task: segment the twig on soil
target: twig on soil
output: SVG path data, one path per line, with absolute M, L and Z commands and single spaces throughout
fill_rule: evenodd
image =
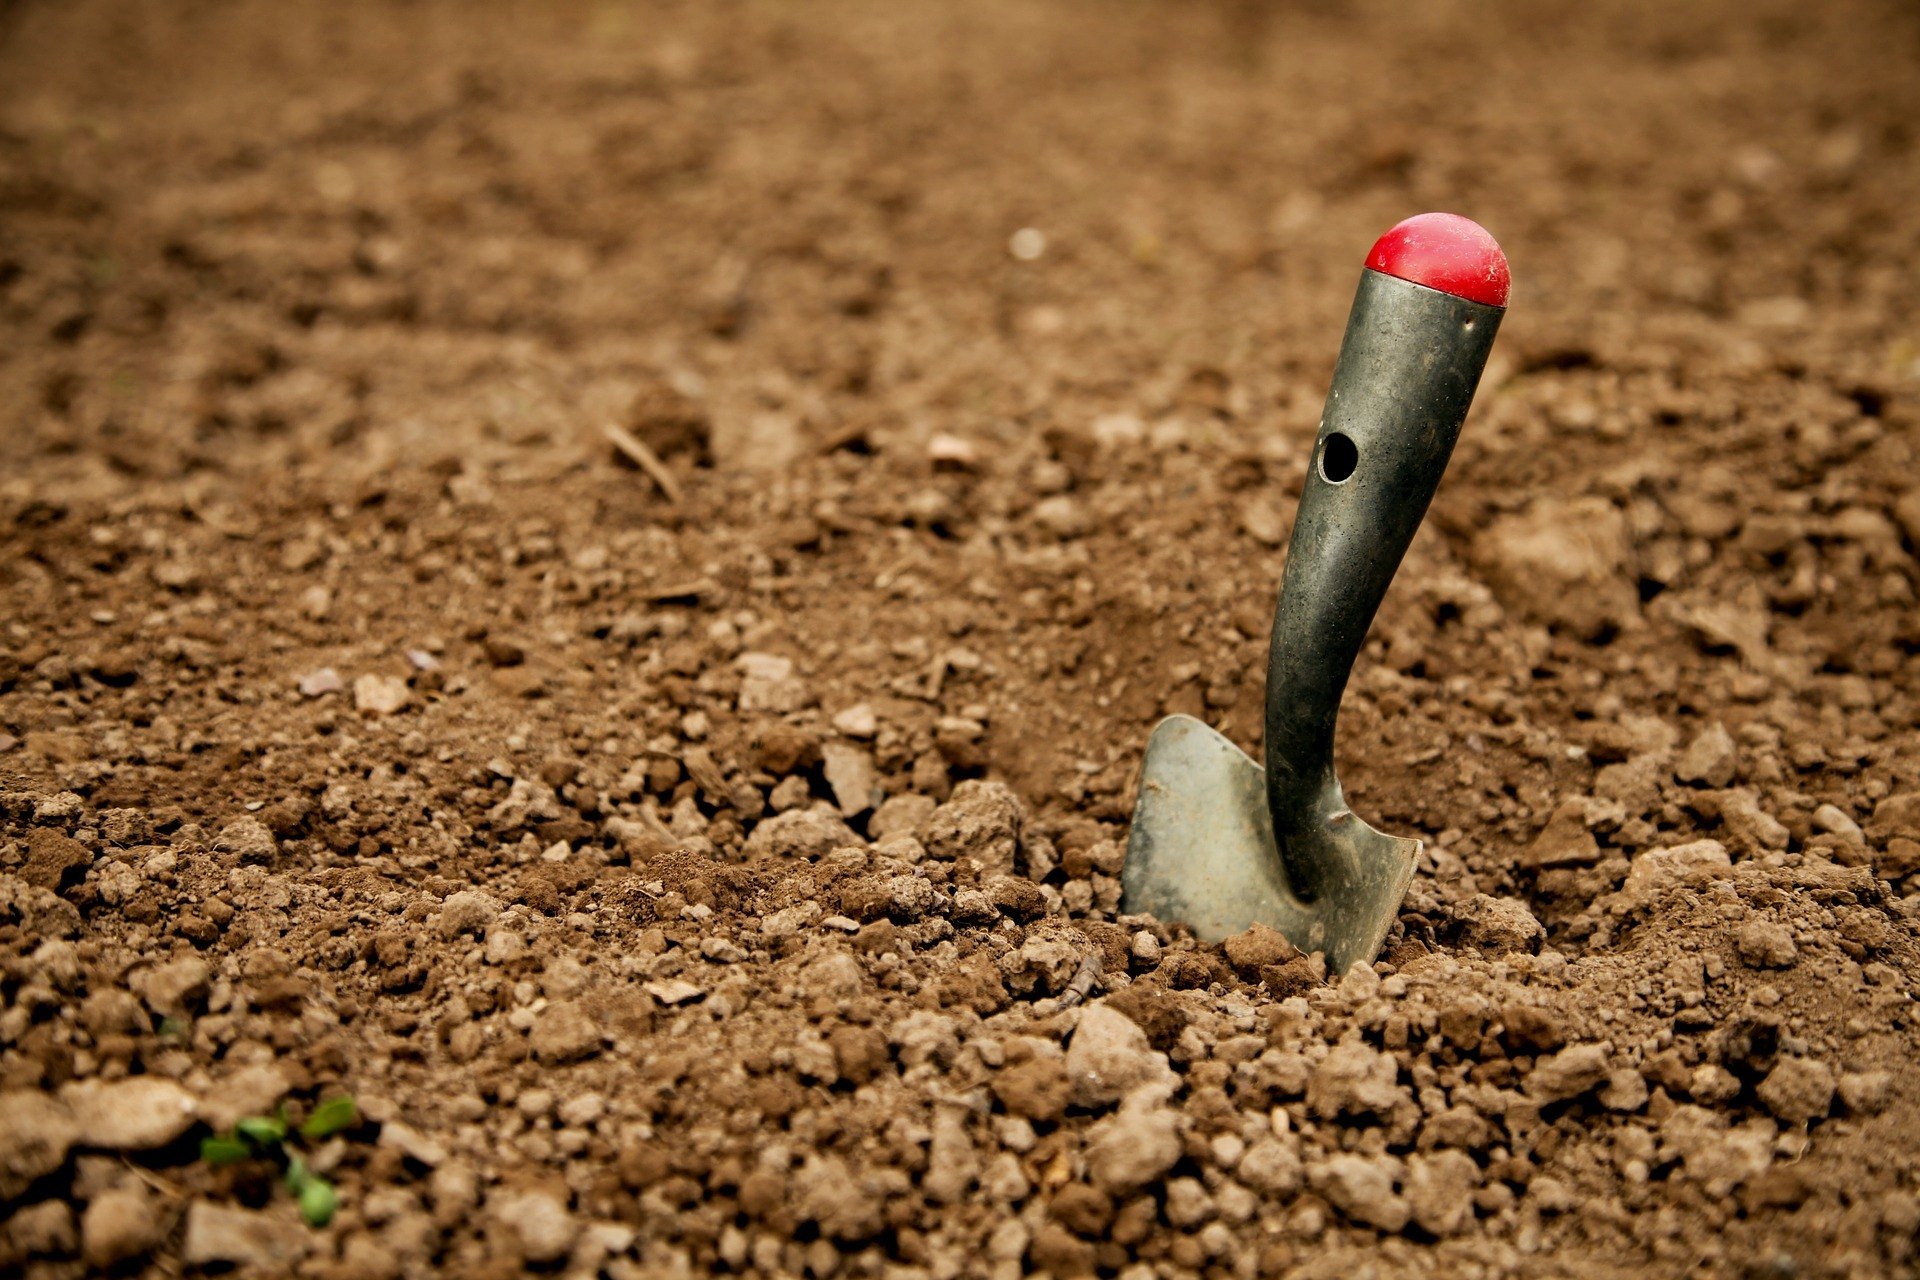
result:
M 608 423 L 603 426 L 603 433 L 617 451 L 644 471 L 653 479 L 669 502 L 676 504 L 681 502 L 682 496 L 679 486 L 672 474 L 655 452 L 630 432 L 616 424 Z
M 1061 1008 L 1072 1007 L 1084 1001 L 1098 988 L 1102 986 L 1103 966 L 1100 954 L 1096 952 L 1085 955 L 1060 999 Z
M 184 1199 L 188 1194 L 184 1188 L 122 1157 L 122 1163 L 134 1176 L 154 1190 L 175 1199 Z

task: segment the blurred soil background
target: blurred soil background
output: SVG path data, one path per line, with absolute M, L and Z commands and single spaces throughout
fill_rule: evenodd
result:
M 1920 465 L 1920 15 L 1901 3 L 720 3 L 13 3 L 0 6 L 0 1250 L 22 1274 L 579 1275 L 1176 1276 L 1911 1275 L 1920 1210 L 1913 984 L 1920 979 Z M 1433 207 L 1483 221 L 1513 260 L 1512 308 L 1453 465 L 1354 674 L 1339 755 L 1358 812 L 1429 847 L 1382 962 L 1341 979 L 1257 933 L 1216 948 L 1116 911 L 1134 772 L 1158 715 L 1196 713 L 1257 752 L 1266 632 L 1288 526 L 1361 258 L 1387 225 Z M 264 1161 L 210 1169 L 196 1144 L 239 1116 L 355 1095 L 362 1123 L 311 1154 L 343 1199 L 329 1227 L 304 1227 Z

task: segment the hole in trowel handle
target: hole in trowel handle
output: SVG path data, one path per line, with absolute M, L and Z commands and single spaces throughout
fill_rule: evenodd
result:
M 1332 484 L 1339 484 L 1351 477 L 1357 466 L 1358 456 L 1357 447 L 1351 439 L 1343 434 L 1336 432 L 1328 434 L 1323 443 L 1320 456 L 1320 474 L 1325 481 Z

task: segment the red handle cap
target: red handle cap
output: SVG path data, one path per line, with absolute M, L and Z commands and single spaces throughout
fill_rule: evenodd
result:
M 1375 243 L 1366 261 L 1367 268 L 1479 303 L 1504 308 L 1510 292 L 1510 275 L 1507 259 L 1492 235 L 1477 223 L 1460 215 L 1435 212 L 1413 216 L 1395 225 Z

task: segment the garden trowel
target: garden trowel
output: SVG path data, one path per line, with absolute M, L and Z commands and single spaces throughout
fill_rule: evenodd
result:
M 1146 749 L 1123 876 L 1124 910 L 1187 925 L 1203 941 L 1217 941 L 1259 922 L 1278 930 L 1305 952 L 1323 952 L 1332 975 L 1374 958 L 1403 901 L 1422 842 L 1379 833 L 1351 812 L 1334 771 L 1333 750 L 1339 702 L 1367 630 L 1445 470 L 1504 312 L 1510 282 L 1506 259 L 1491 235 L 1469 219 L 1437 212 L 1407 219 L 1380 238 L 1367 259 L 1345 333 L 1292 532 L 1272 629 L 1265 705 L 1264 770 L 1219 732 L 1191 717 L 1175 714 L 1155 727 Z

